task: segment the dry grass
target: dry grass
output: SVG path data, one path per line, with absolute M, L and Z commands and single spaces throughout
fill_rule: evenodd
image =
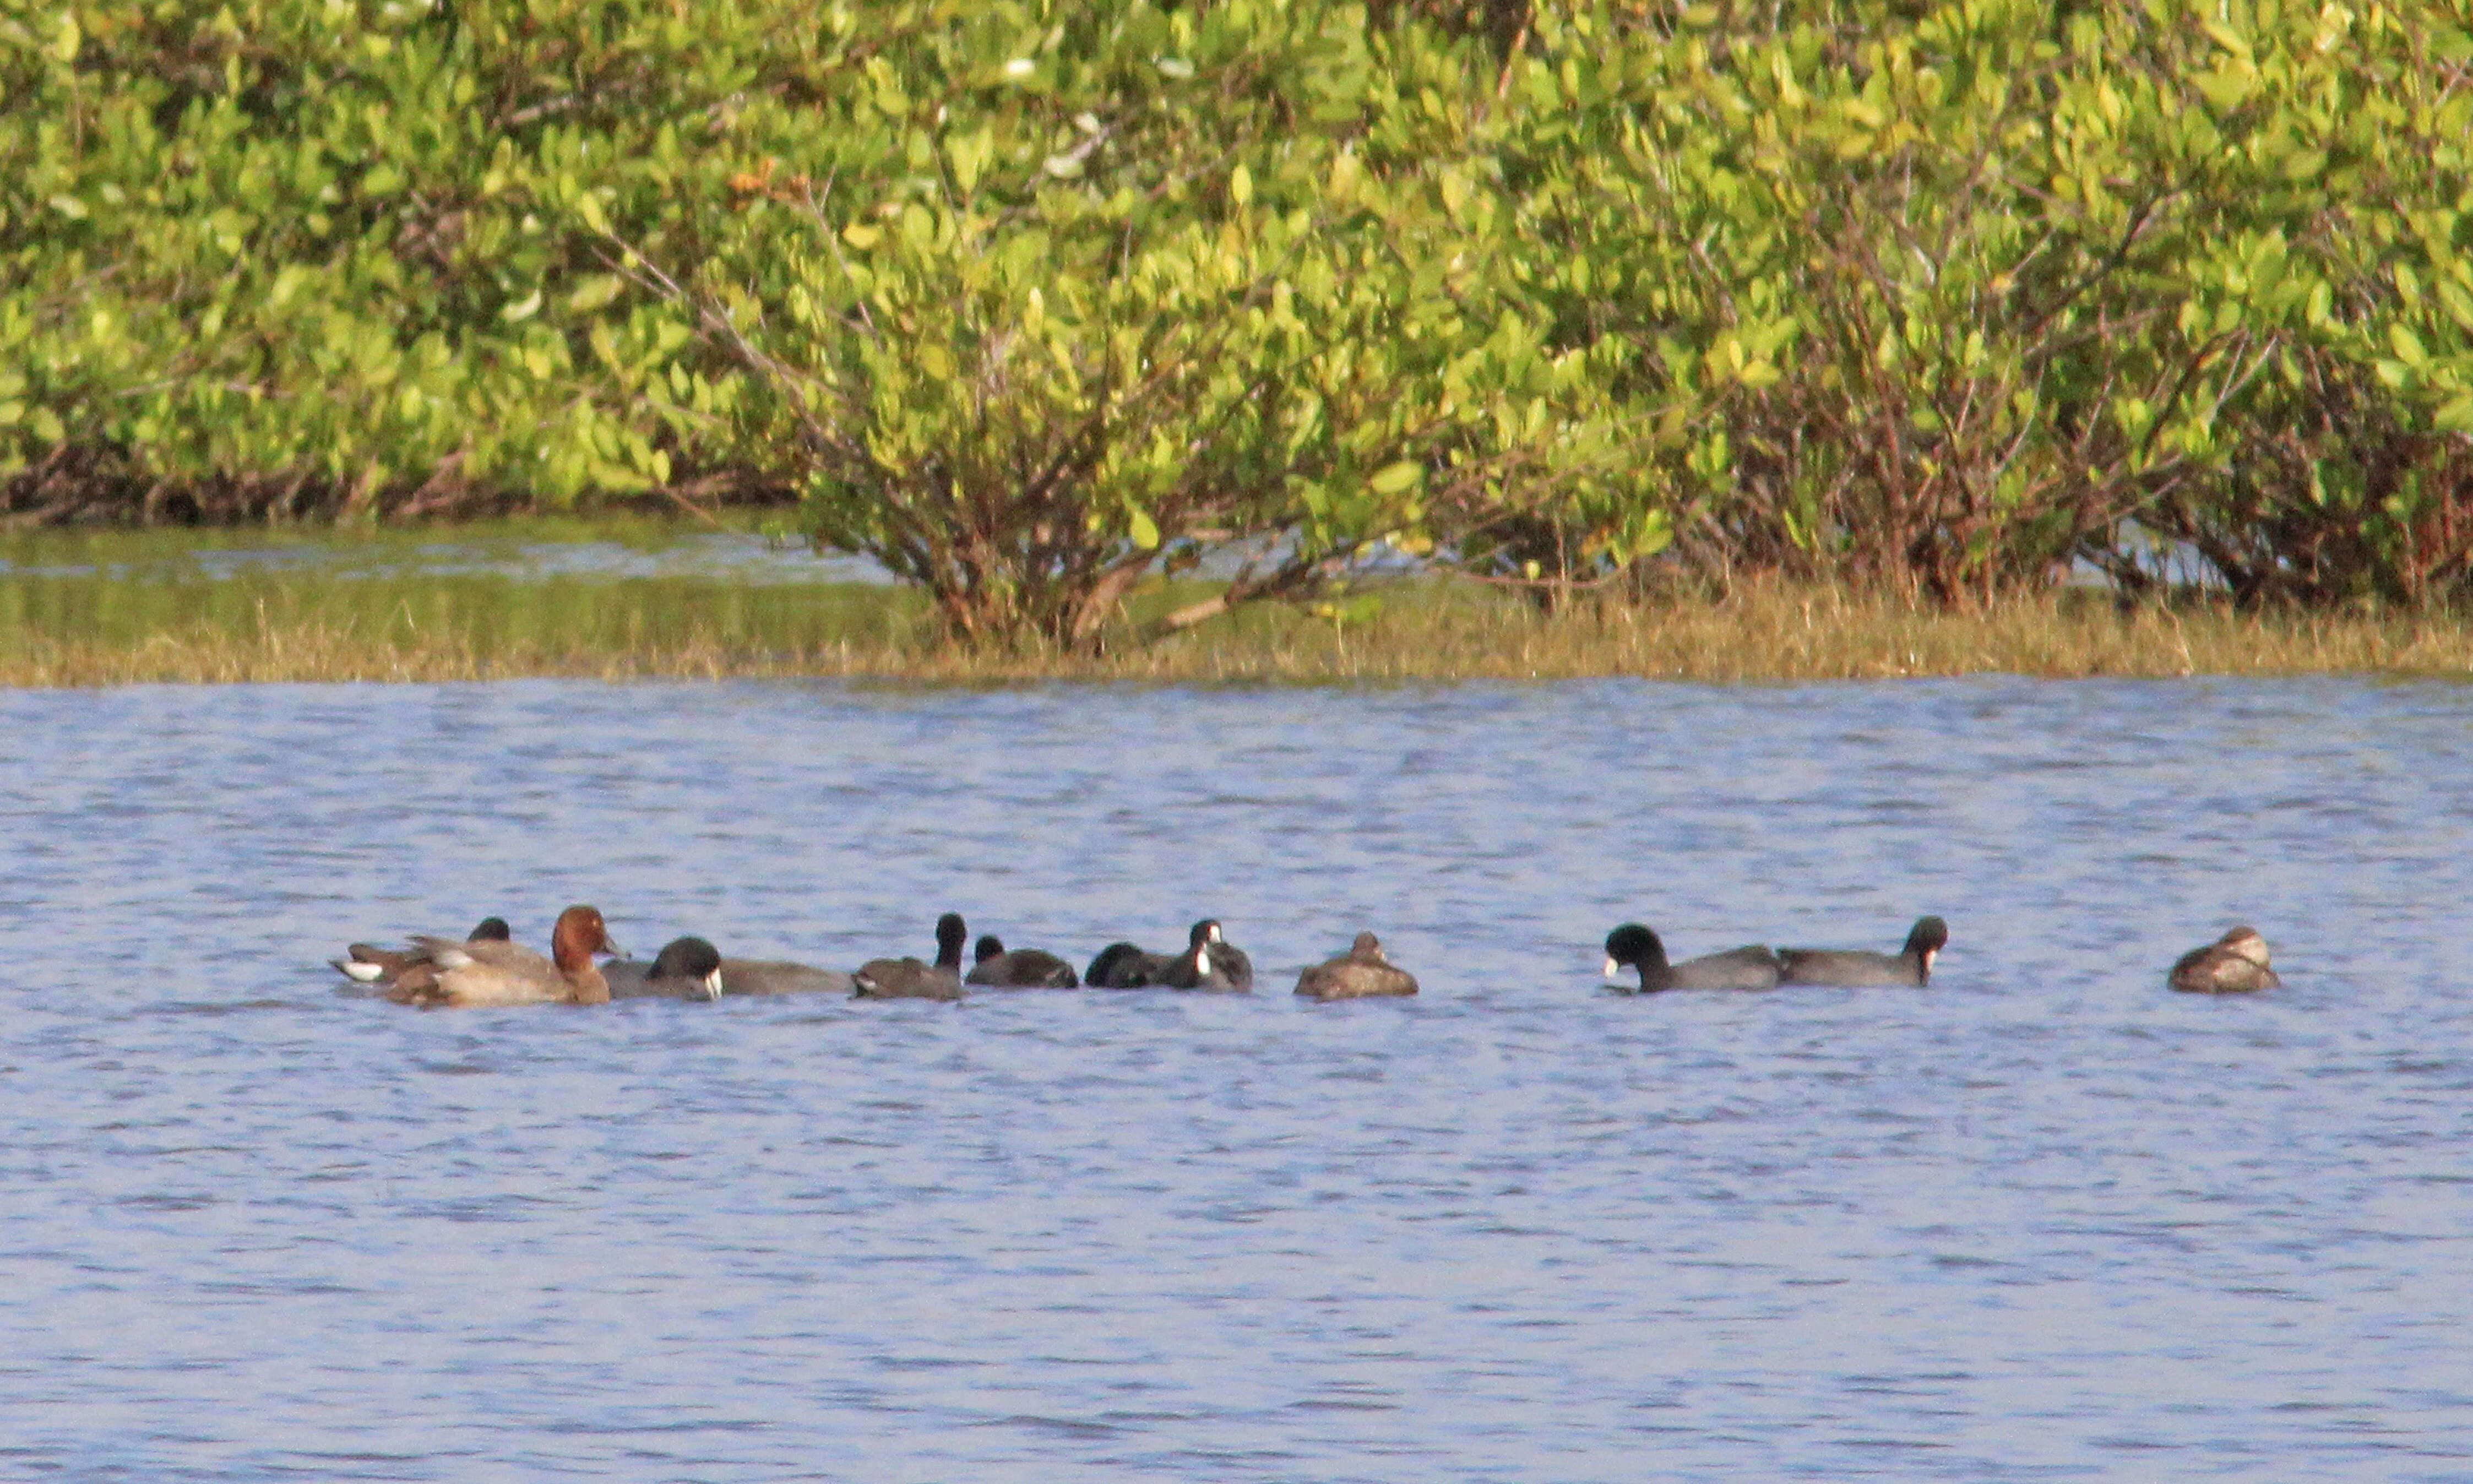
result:
M 1472 585 L 1430 582 L 1394 587 L 1354 623 L 1280 607 L 1242 610 L 1173 637 L 1144 643 L 1130 626 L 1103 656 L 968 651 L 944 643 L 914 595 L 877 587 L 741 587 L 712 581 L 576 582 L 491 579 L 330 582 L 279 576 L 185 586 L 22 578 L 0 581 L 0 685 L 59 687 L 156 682 L 468 681 L 516 677 L 857 677 L 936 684 L 1055 681 L 1258 683 L 1644 676 L 1712 682 L 1841 680 L 2003 672 L 2051 677 L 2327 673 L 2473 674 L 2473 627 L 2456 615 L 2238 613 L 2211 604 L 2121 611 L 2101 594 L 2071 590 L 2020 597 L 1973 612 L 1840 590 L 1749 585 L 1725 600 L 1582 605 L 1556 616 Z M 1152 594 L 1149 611 L 1193 597 L 1190 591 Z

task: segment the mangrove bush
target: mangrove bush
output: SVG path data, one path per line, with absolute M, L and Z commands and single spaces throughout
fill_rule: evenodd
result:
M 2473 12 L 2461 0 L 2148 0 L 2116 8 L 1979 0 L 1486 5 L 705 0 L 0 0 L 0 507 L 18 519 L 377 518 L 649 497 L 782 501 L 819 546 L 867 553 L 924 587 L 955 634 L 1088 645 L 1136 584 L 1230 549 L 1228 602 L 1312 593 L 1376 553 L 1406 553 L 1547 596 L 1676 574 L 1778 573 L 1975 601 L 2090 565 L 2133 588 L 2201 575 L 2249 601 L 2451 603 L 2473 585 Z

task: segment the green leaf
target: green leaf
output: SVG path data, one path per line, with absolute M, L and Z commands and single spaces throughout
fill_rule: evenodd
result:
M 1369 488 L 1378 494 L 1386 495 L 1398 493 L 1417 483 L 1423 471 L 1422 466 L 1415 462 L 1404 461 L 1395 463 L 1377 472 L 1369 481 Z
M 1152 517 L 1146 513 L 1138 508 L 1129 513 L 1128 526 L 1131 539 L 1138 547 L 1144 550 L 1156 550 L 1161 543 L 1161 535 Z
M 624 281 L 618 275 L 605 274 L 585 277 L 566 299 L 566 306 L 571 312 L 586 313 L 600 309 L 615 299 L 624 287 Z

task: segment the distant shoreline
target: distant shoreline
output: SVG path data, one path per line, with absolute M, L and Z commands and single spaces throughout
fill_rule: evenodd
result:
M 1158 616 L 1215 590 L 1206 583 L 1161 584 L 1136 595 L 1100 654 L 969 649 L 947 639 L 920 592 L 873 583 L 755 583 L 723 576 L 516 577 L 487 573 L 335 575 L 313 567 L 170 580 L 102 571 L 74 575 L 0 572 L 0 686 L 44 688 L 159 683 L 454 682 L 550 677 L 606 680 L 837 678 L 940 685 L 1078 682 L 1288 684 L 1651 678 L 1702 682 L 1797 682 L 2005 673 L 2055 679 L 2352 674 L 2473 678 L 2473 626 L 2462 614 L 2272 610 L 2248 613 L 2204 597 L 2125 607 L 2102 589 L 2063 588 L 2005 598 L 1972 610 L 1836 587 L 1749 582 L 1723 597 L 1617 601 L 1582 596 L 1557 613 L 1466 579 L 1424 578 L 1373 586 L 1333 605 L 1250 605 L 1173 635 L 1154 636 Z

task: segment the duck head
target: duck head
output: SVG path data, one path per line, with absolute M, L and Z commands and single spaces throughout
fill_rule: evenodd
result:
M 616 956 L 621 951 L 610 937 L 603 916 L 593 906 L 571 905 L 560 914 L 552 933 L 552 959 L 561 969 L 569 971 L 588 966 L 594 955 Z

